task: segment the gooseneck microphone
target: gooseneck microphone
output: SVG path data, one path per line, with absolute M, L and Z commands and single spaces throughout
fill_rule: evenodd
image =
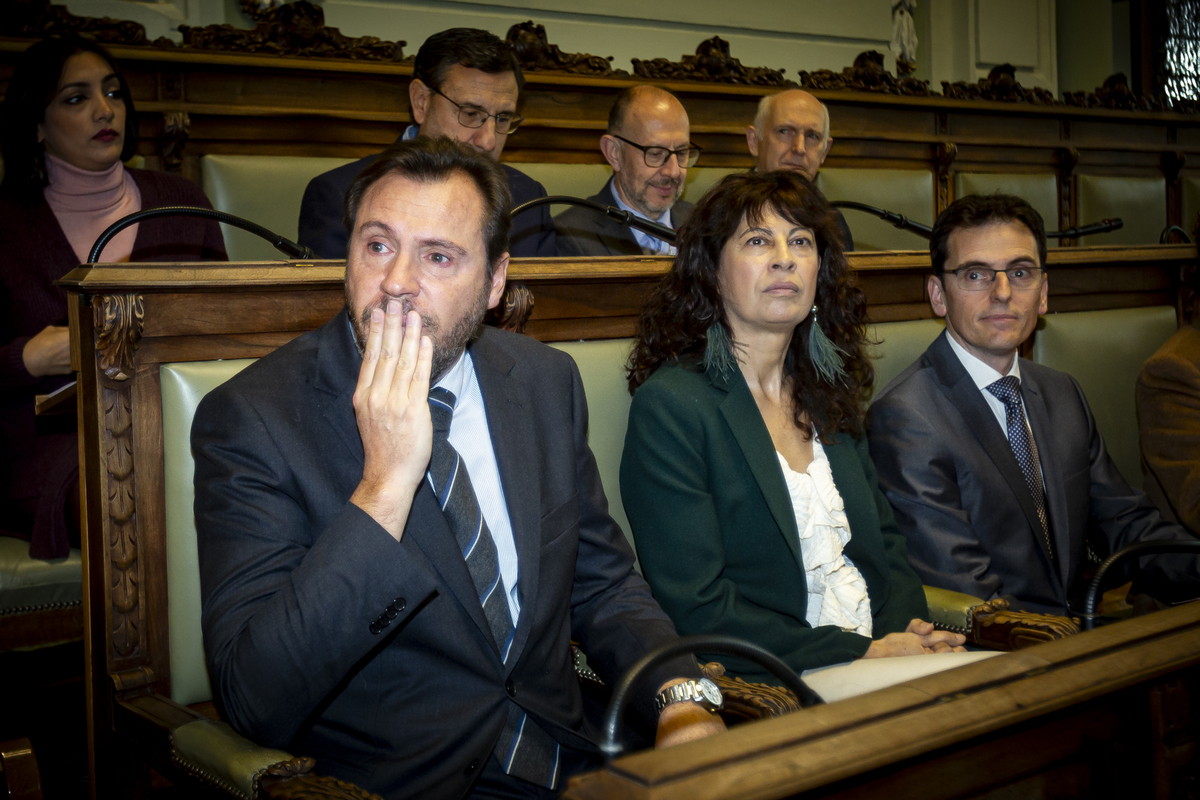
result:
M 1048 231 L 1045 235 L 1049 238 L 1076 238 L 1084 236 L 1115 231 L 1123 227 L 1123 220 L 1119 218 L 1111 218 L 1087 225 L 1074 227 L 1060 231 Z
M 906 216 L 897 212 L 890 211 L 854 201 L 831 201 L 830 206 L 862 211 L 876 216 L 900 229 L 914 233 L 928 239 L 933 231 L 929 226 L 909 220 Z
M 671 244 L 676 244 L 677 233 L 674 229 L 639 217 L 632 213 L 615 207 L 604 205 L 588 199 L 557 195 L 537 198 L 517 206 L 511 211 L 510 218 L 538 206 L 559 204 L 582 206 L 606 215 L 612 219 L 625 225 L 642 231 Z
M 250 221 L 234 215 L 208 208 L 185 206 L 165 206 L 135 212 L 119 219 L 102 232 L 90 250 L 87 263 L 96 264 L 104 248 L 115 235 L 125 228 L 140 221 L 165 216 L 193 216 L 216 220 L 247 231 L 269 242 L 278 250 L 291 259 L 316 259 L 315 255 L 310 248 L 303 246 Z

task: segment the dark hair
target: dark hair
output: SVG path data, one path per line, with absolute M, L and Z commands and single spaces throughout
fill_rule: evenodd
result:
M 372 185 L 382 178 L 394 174 L 424 183 L 447 180 L 458 172 L 471 179 L 479 191 L 484 207 L 483 231 L 487 249 L 487 274 L 490 279 L 496 262 L 508 248 L 510 228 L 511 195 L 506 175 L 499 163 L 487 155 L 446 137 L 419 136 L 413 140 L 397 142 L 390 146 L 369 166 L 357 176 L 346 193 L 344 211 L 344 223 L 352 239 L 356 217 L 363 198 Z
M 127 83 L 110 54 L 98 44 L 75 35 L 47 38 L 30 46 L 18 58 L 0 113 L 0 149 L 4 162 L 4 176 L 0 191 L 14 196 L 40 192 L 47 183 L 43 146 L 37 141 L 37 126 L 44 122 L 45 112 L 55 95 L 66 63 L 73 55 L 86 52 L 95 53 L 108 64 L 117 77 L 125 108 L 124 146 L 119 158 L 124 161 L 132 157 L 137 147 L 137 128 L 136 115 Z
M 470 28 L 454 28 L 431 35 L 422 45 L 414 58 L 413 78 L 418 79 L 431 88 L 439 88 L 449 68 L 457 65 L 491 74 L 512 72 L 516 79 L 519 93 L 523 89 L 524 79 L 521 67 L 511 47 L 497 36 L 486 30 Z
M 675 98 L 671 92 L 650 84 L 638 84 L 626 88 L 619 93 L 614 101 L 609 113 L 606 132 L 611 135 L 616 133 L 623 125 L 631 106 L 639 94 L 648 88 L 656 89 L 661 92 Z
M 988 195 L 969 195 L 955 201 L 939 215 L 933 227 L 930 239 L 930 250 L 933 273 L 939 277 L 943 277 L 948 256 L 948 239 L 951 233 L 958 229 L 973 228 L 999 222 L 1019 222 L 1025 225 L 1033 235 L 1037 244 L 1040 267 L 1046 268 L 1047 242 L 1043 218 L 1025 199 L 1015 196 L 996 193 Z
M 744 219 L 756 224 L 769 208 L 793 223 L 814 231 L 820 259 L 815 300 L 820 326 L 828 338 L 842 350 L 846 377 L 832 385 L 821 379 L 806 353 L 814 315 L 808 314 L 793 333 L 784 369 L 792 378 L 796 425 L 806 410 L 822 441 L 829 444 L 837 430 L 860 436 L 864 429 L 864 410 L 875 373 L 865 350 L 866 297 L 854 284 L 842 248 L 835 213 L 815 185 L 796 172 L 784 170 L 764 173 L 737 173 L 728 175 L 698 202 L 679 232 L 678 253 L 671 269 L 643 309 L 627 373 L 631 394 L 661 366 L 685 361 L 698 363 L 706 348 L 708 328 L 716 322 L 729 329 L 719 285 L 719 272 L 723 248 Z

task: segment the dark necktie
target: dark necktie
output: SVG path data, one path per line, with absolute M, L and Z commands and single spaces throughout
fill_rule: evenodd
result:
M 433 430 L 433 441 L 428 477 L 463 556 L 490 629 L 497 653 L 502 663 L 506 661 L 512 645 L 515 629 L 499 568 L 497 549 L 477 501 L 466 466 L 448 439 L 456 397 L 444 388 L 436 387 L 431 390 L 429 400 Z M 493 752 L 506 773 L 552 789 L 556 788 L 558 767 L 559 745 L 515 703 L 510 702 L 504 729 Z
M 1019 378 L 1013 376 L 1007 376 L 985 387 L 1005 405 L 1008 440 L 1030 491 L 1041 526 L 1041 530 L 1051 561 L 1055 559 L 1054 550 L 1051 542 L 1045 504 L 1045 497 L 1038 453 L 1036 445 L 1029 433 L 1022 407 Z

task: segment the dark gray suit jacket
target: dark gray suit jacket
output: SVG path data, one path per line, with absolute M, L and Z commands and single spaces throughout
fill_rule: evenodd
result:
M 879 484 L 895 510 L 897 523 L 908 539 L 909 559 L 924 583 L 989 599 L 999 596 L 1014 598 L 1028 610 L 1062 614 L 1085 587 L 1078 578 L 1086 560 L 1086 537 L 1108 549 L 1101 557 L 1140 540 L 1190 538 L 1184 530 L 1163 520 L 1144 494 L 1129 487 L 1110 459 L 1081 389 L 1071 376 L 1022 359 L 1020 364 L 1022 396 L 1040 458 L 1057 567 L 1053 569 L 1045 547 L 1032 497 L 1003 430 L 943 333 L 924 354 L 881 392 L 870 408 L 870 451 L 879 473 Z M 1195 557 L 1167 555 L 1143 560 L 1138 588 L 1170 601 L 1200 593 L 1200 569 Z
M 573 206 L 554 218 L 558 255 L 576 257 L 642 255 L 642 251 L 630 227 L 586 207 Z M 690 215 L 693 205 L 681 200 L 672 207 L 671 216 L 674 227 L 678 230 Z M 588 199 L 607 206 L 617 207 L 610 179 L 599 193 Z
M 515 701 L 566 747 L 594 751 L 595 730 L 584 717 L 568 641 L 575 637 L 605 681 L 616 681 L 647 649 L 676 638 L 674 629 L 635 570 L 631 548 L 610 516 L 586 434 L 587 408 L 578 372 L 570 357 L 525 337 L 487 328 L 471 347 L 518 551 L 521 611 L 508 665 L 500 663 L 463 557 L 428 484 L 422 481 L 400 543 L 348 499 L 362 475 L 363 453 L 351 400 L 361 361 L 344 312 L 328 323 L 264 358 L 207 396 L 198 408 L 192 433 L 205 646 L 217 700 L 230 724 L 255 741 L 318 758 L 318 769 L 389 797 L 463 797 L 500 735 L 508 704 Z M 685 658 L 651 675 L 638 702 L 649 710 L 653 691 L 673 673 L 699 676 L 694 660 Z

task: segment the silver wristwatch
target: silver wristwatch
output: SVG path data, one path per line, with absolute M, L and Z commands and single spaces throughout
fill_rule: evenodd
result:
M 707 709 L 711 711 L 718 711 L 723 706 L 723 698 L 720 690 L 714 682 L 706 677 L 698 680 L 689 680 L 669 687 L 657 695 L 655 699 L 656 709 L 661 713 L 667 706 L 677 702 L 690 701 L 698 702 Z

